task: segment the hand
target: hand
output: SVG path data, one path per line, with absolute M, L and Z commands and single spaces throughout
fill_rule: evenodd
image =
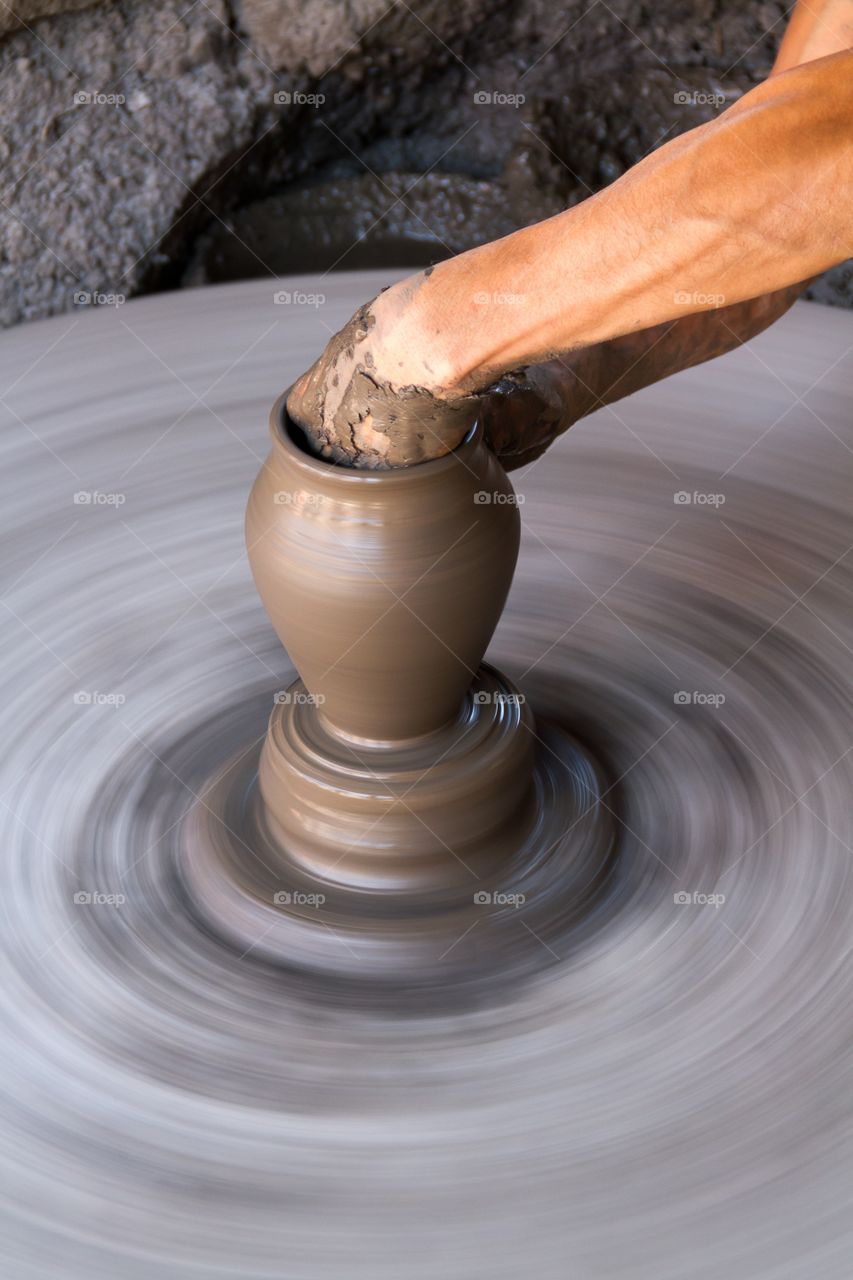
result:
M 404 280 L 364 305 L 329 343 L 317 362 L 295 383 L 288 396 L 287 407 L 291 417 L 301 425 L 316 453 L 340 464 L 375 469 L 407 466 L 452 452 L 464 436 L 477 409 L 478 396 L 456 386 L 452 372 L 442 359 L 441 337 L 426 322 L 417 294 L 428 272 Z

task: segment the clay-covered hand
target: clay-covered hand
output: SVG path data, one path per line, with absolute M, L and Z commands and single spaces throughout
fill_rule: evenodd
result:
M 370 469 L 386 469 L 406 466 L 445 455 L 459 445 L 477 412 L 478 396 L 451 386 L 453 380 L 441 366 L 436 342 L 425 330 L 411 299 L 424 273 L 418 273 L 367 302 L 331 340 L 317 362 L 292 387 L 287 400 L 288 413 L 303 428 L 314 452 L 339 464 Z
M 318 361 L 293 387 L 288 398 L 289 414 L 302 425 L 315 452 L 341 464 L 379 469 L 405 466 L 442 456 L 456 448 L 476 415 L 484 422 L 486 440 L 508 471 L 538 459 L 554 440 L 582 417 L 674 373 L 729 351 L 762 331 L 792 305 L 804 283 L 719 310 L 702 312 L 602 343 L 593 344 L 507 374 L 473 389 L 459 389 L 459 378 L 415 308 L 410 307 L 409 280 L 364 305 L 330 343 Z
M 453 334 L 453 325 L 441 324 L 437 333 L 422 305 L 422 286 L 432 273 L 428 271 L 403 280 L 365 304 L 331 340 L 317 362 L 292 386 L 287 403 L 290 416 L 302 426 L 315 453 L 340 464 L 373 469 L 401 467 L 436 458 L 454 450 L 478 414 L 484 423 L 487 441 L 507 469 L 516 468 L 540 456 L 556 436 L 596 405 L 583 378 L 590 357 L 582 350 L 476 385 L 476 372 L 460 385 L 458 365 L 445 355 L 444 339 Z M 457 344 L 453 338 L 446 348 L 452 352 Z

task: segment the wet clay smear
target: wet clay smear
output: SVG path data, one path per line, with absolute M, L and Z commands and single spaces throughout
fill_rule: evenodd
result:
M 303 429 L 315 454 L 339 464 L 368 469 L 395 469 L 439 457 L 455 449 L 471 426 L 479 404 L 479 396 L 466 394 L 445 399 L 418 385 L 397 385 L 379 375 L 365 341 L 376 323 L 372 309 L 374 299 L 360 308 L 329 344 L 317 363 L 296 384 L 287 399 L 288 413 Z

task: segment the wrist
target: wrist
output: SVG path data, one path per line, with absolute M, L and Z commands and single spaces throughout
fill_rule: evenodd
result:
M 519 255 L 517 240 L 521 232 L 502 240 L 467 252 L 399 282 L 381 294 L 374 304 L 376 323 L 374 340 L 385 364 L 382 370 L 395 384 L 418 385 L 444 397 L 481 391 L 509 370 L 520 369 L 539 361 L 531 336 L 552 325 L 552 318 L 543 316 L 542 298 L 548 307 L 547 291 L 536 287 L 537 269 L 530 261 L 530 249 Z
M 452 321 L 453 311 L 448 307 L 444 289 L 431 283 L 435 269 L 429 268 L 394 284 L 376 297 L 371 308 L 374 322 L 370 340 L 379 375 L 393 385 L 420 387 L 434 395 L 446 398 L 462 392 L 461 382 L 466 369 L 465 348 Z

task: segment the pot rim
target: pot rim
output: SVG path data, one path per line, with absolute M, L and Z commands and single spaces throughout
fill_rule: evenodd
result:
M 306 453 L 294 440 L 290 427 L 301 430 L 287 412 L 286 402 L 292 388 L 288 388 L 276 400 L 270 413 L 270 433 L 274 446 L 286 454 L 288 461 L 306 474 L 350 484 L 366 483 L 386 485 L 405 482 L 407 477 L 417 472 L 418 478 L 431 477 L 454 466 L 454 461 L 463 450 L 467 453 L 482 440 L 483 430 L 480 418 L 475 418 L 465 437 L 453 451 L 438 458 L 402 467 L 377 470 L 349 467 Z

